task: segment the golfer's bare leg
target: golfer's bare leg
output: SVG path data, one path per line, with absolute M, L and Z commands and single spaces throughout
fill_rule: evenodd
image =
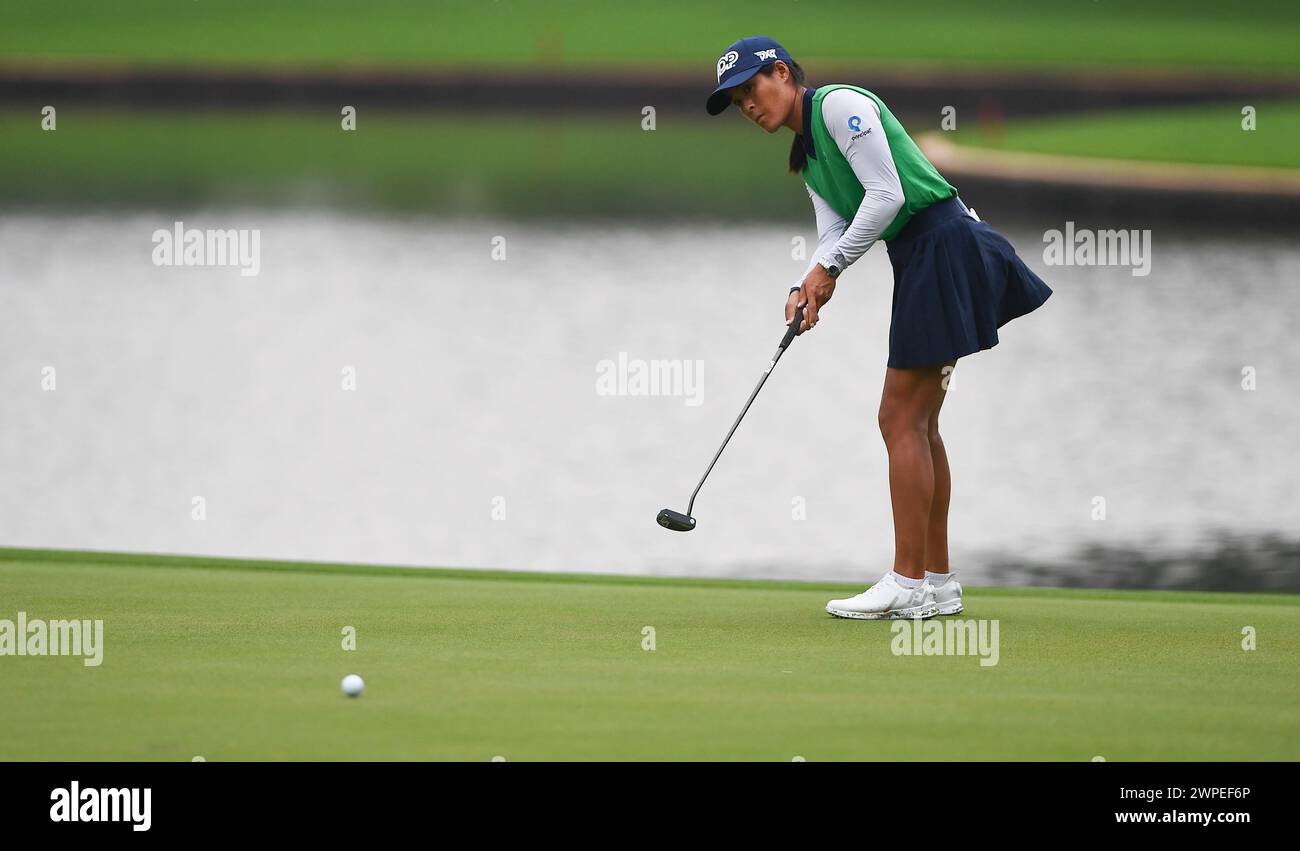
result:
M 947 520 L 951 493 L 951 475 L 944 445 L 938 430 L 939 413 L 946 398 L 946 390 L 939 396 L 939 401 L 929 420 L 929 440 L 934 480 L 934 489 L 926 535 L 926 560 L 925 569 L 934 573 L 947 573 L 949 568 Z M 955 368 L 955 360 L 946 365 Z
M 917 369 L 887 369 L 879 416 L 879 425 L 889 455 L 889 476 L 895 538 L 895 556 L 893 568 L 900 575 L 920 579 L 924 577 L 928 529 L 935 490 L 935 476 L 929 432 L 931 416 L 938 407 L 944 393 L 942 368 L 941 364 Z

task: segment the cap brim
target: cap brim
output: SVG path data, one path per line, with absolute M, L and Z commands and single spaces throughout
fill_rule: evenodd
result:
M 728 90 L 745 82 L 761 70 L 764 64 L 739 73 L 728 79 L 717 87 L 707 100 L 706 107 L 708 114 L 717 115 L 726 109 L 731 104 L 731 97 Z

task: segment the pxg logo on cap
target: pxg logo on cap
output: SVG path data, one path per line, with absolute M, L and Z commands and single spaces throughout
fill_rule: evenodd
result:
M 741 39 L 730 46 L 717 60 L 717 86 L 708 98 L 706 108 L 709 114 L 715 115 L 725 110 L 730 103 L 730 96 L 726 90 L 745 82 L 766 65 L 779 59 L 788 63 L 793 61 L 787 51 L 775 41 L 765 36 L 752 36 Z
M 718 60 L 717 69 L 717 82 L 721 81 L 724 73 L 734 67 L 739 58 L 739 53 L 734 50 L 730 50 Z

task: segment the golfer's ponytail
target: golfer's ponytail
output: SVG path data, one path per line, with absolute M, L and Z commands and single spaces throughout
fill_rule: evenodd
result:
M 796 174 L 802 173 L 806 164 L 806 156 L 800 136 L 796 134 L 790 149 L 788 167 L 790 172 Z M 802 86 L 805 82 L 805 74 L 797 62 L 792 60 L 786 63 L 790 70 L 792 78 L 796 86 Z M 766 65 L 759 72 L 770 76 L 774 69 L 774 63 Z

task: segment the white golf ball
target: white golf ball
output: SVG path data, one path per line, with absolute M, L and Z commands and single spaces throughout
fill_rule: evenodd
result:
M 351 697 L 355 697 L 360 695 L 364 688 L 364 682 L 362 678 L 355 674 L 349 674 L 342 679 L 341 686 L 344 693 Z

